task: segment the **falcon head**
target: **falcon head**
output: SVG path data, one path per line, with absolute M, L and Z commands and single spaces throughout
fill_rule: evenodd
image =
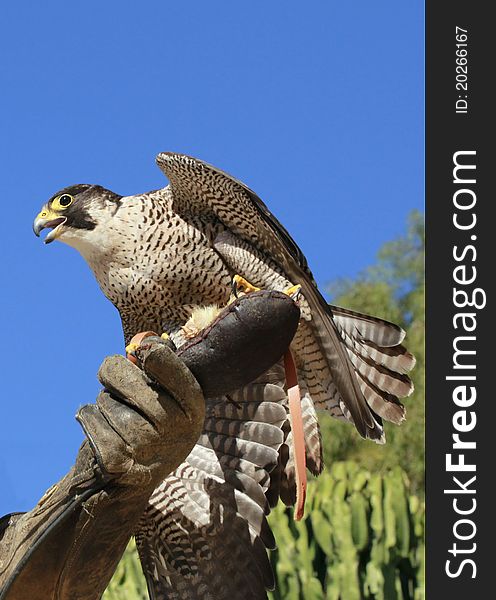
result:
M 39 238 L 41 230 L 52 229 L 43 241 L 47 244 L 57 239 L 80 250 L 85 246 L 98 246 L 104 238 L 105 226 L 119 208 L 121 196 L 98 185 L 78 184 L 63 189 L 54 194 L 43 207 L 33 223 L 33 231 Z

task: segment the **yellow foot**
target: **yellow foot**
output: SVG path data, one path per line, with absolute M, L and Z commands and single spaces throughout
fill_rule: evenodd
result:
M 233 290 L 236 296 L 236 291 L 240 291 L 243 293 L 248 294 L 248 293 L 260 291 L 261 288 L 255 287 L 240 275 L 236 274 L 233 278 Z
M 139 343 L 129 343 L 125 348 L 125 350 L 128 355 L 132 355 L 135 352 L 139 345 Z
M 156 333 L 149 331 L 151 332 L 145 332 L 133 337 L 133 340 L 126 346 L 125 350 L 128 355 L 133 354 L 137 349 L 143 340 L 143 339 L 152 335 L 156 336 Z M 169 336 L 167 333 L 163 333 L 160 337 L 165 340 L 169 340 Z
M 283 293 L 287 295 L 292 299 L 296 299 L 296 298 L 300 292 L 301 288 L 301 284 L 296 284 L 283 290 Z
M 138 348 L 143 340 L 148 337 L 153 336 L 157 336 L 156 332 L 150 331 L 146 331 L 135 334 L 128 345 L 127 345 L 125 349 L 128 358 L 132 363 L 138 364 L 135 357 L 135 353 Z

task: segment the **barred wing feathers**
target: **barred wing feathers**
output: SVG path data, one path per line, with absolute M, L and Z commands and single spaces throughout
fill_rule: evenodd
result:
M 314 403 L 325 402 L 328 390 L 318 383 L 318 379 L 332 380 L 331 396 L 338 389 L 341 400 L 361 435 L 376 440 L 383 439 L 383 430 L 366 401 L 350 360 L 338 332 L 329 307 L 317 288 L 304 256 L 295 242 L 258 196 L 240 181 L 204 162 L 185 155 L 172 153 L 162 153 L 157 156 L 157 164 L 169 179 L 176 211 L 182 214 L 197 214 L 218 219 L 236 236 L 245 241 L 276 263 L 290 281 L 301 284 L 303 295 L 311 309 L 312 317 L 309 323 L 314 342 L 320 350 L 307 365 L 308 382 Z M 312 389 L 311 375 L 316 380 L 315 389 Z
M 266 599 L 266 589 L 273 588 L 274 580 L 266 550 L 276 546 L 266 518 L 270 508 L 266 496 L 271 484 L 270 473 L 277 464 L 280 449 L 284 441 L 284 424 L 287 418 L 284 390 L 275 384 L 254 383 L 227 397 L 208 400 L 204 431 L 187 460 L 154 491 L 136 534 L 136 541 L 152 600 L 223 600 Z

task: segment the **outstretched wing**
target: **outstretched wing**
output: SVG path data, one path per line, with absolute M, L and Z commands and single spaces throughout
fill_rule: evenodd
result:
M 252 383 L 228 397 L 207 400 L 204 430 L 198 442 L 184 463 L 155 490 L 136 534 L 136 542 L 152 600 L 262 600 L 266 598 L 266 589 L 273 588 L 274 580 L 266 549 L 276 547 L 266 517 L 270 509 L 266 497 L 270 484 L 270 473 L 278 463 L 279 450 L 284 440 L 283 426 L 287 419 L 285 391 L 272 383 Z
M 314 373 L 327 369 L 332 378 L 333 389 L 338 393 L 346 414 L 350 416 L 361 436 L 377 440 L 382 439 L 383 433 L 382 428 L 370 408 L 332 316 L 332 311 L 318 290 L 303 254 L 289 234 L 255 193 L 241 182 L 220 170 L 199 160 L 185 155 L 172 153 L 160 153 L 157 158 L 157 164 L 168 177 L 173 195 L 175 210 L 182 214 L 199 214 L 213 217 L 222 222 L 232 233 L 248 243 L 277 265 L 289 280 L 302 285 L 302 292 L 310 308 L 311 314 L 310 329 L 320 351 L 316 353 Z

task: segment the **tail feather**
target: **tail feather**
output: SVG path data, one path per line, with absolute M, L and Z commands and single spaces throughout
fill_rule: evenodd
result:
M 374 412 L 382 418 L 398 425 L 404 421 L 406 416 L 406 412 L 403 405 L 396 396 L 380 390 L 369 381 L 365 380 L 359 373 L 359 384 L 363 393 L 366 398 L 368 403 Z
M 416 363 L 415 357 L 401 344 L 391 347 L 380 347 L 371 342 L 362 342 L 358 345 L 360 349 L 359 351 L 364 353 L 368 359 L 397 373 L 405 374 L 412 370 Z
M 350 360 L 354 368 L 360 388 L 369 406 L 378 416 L 399 425 L 405 418 L 405 409 L 399 398 L 408 396 L 413 392 L 414 386 L 407 374 L 415 364 L 415 358 L 401 344 L 406 333 L 399 327 L 389 322 L 353 311 L 332 306 L 332 312 L 338 330 L 345 345 Z
M 396 346 L 402 342 L 406 334 L 402 328 L 392 323 L 382 319 L 333 305 L 329 305 L 333 315 L 336 325 L 354 338 L 370 341 L 379 346 L 384 347 L 389 347 Z
M 409 396 L 413 390 L 413 384 L 407 375 L 400 373 L 393 372 L 386 367 L 380 365 L 361 355 L 360 352 L 346 344 L 350 359 L 355 369 L 360 375 L 378 388 L 385 392 L 401 397 Z

